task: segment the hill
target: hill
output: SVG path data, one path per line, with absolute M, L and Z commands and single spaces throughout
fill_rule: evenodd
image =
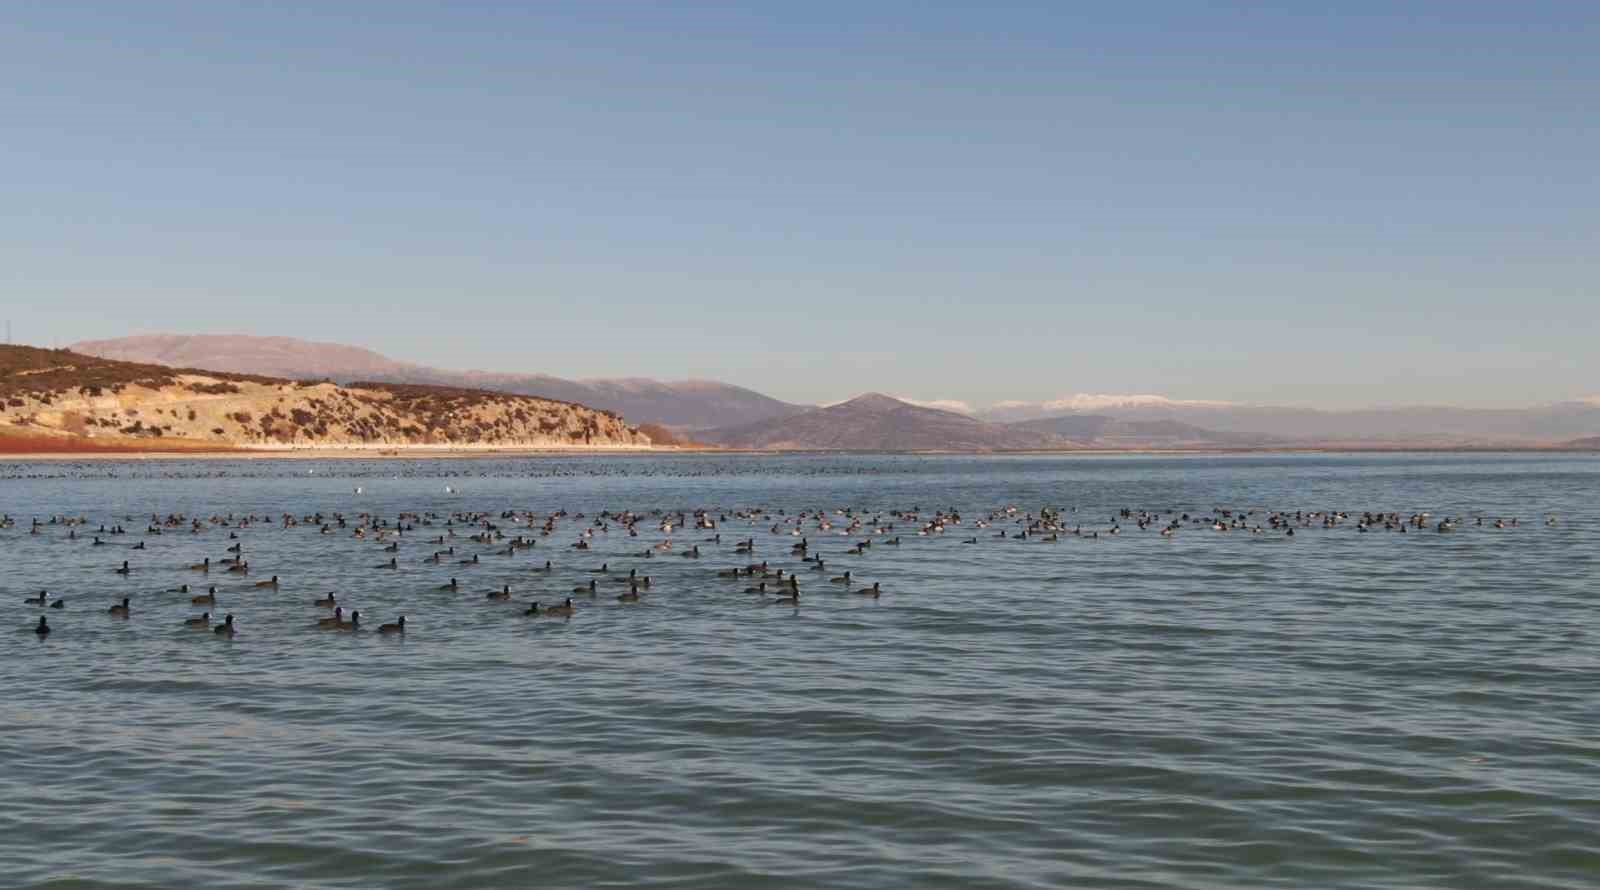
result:
M 619 414 L 636 424 L 659 424 L 677 431 L 752 423 L 797 413 L 805 408 L 776 400 L 749 389 L 713 381 L 692 380 L 669 382 L 640 378 L 573 380 L 547 375 L 445 370 L 396 360 L 364 348 L 281 337 L 159 334 L 80 342 L 68 348 L 82 353 L 116 360 L 299 379 L 330 379 L 340 383 L 359 380 L 483 389 L 581 404 Z
M 700 440 L 735 448 L 786 450 L 994 451 L 1072 447 L 1068 443 L 1048 434 L 980 421 L 957 413 L 914 405 L 873 392 L 836 405 L 813 409 L 772 421 L 704 431 L 695 436 Z
M 1434 447 L 1487 446 L 1532 447 L 1551 446 L 1573 438 L 1600 435 L 1600 399 L 1576 400 L 1514 408 L 1490 409 L 1443 406 L 1420 406 L 1333 410 L 1195 400 L 1183 401 L 1151 396 L 1082 396 L 1042 403 L 1002 402 L 977 414 L 985 420 L 1017 422 L 1058 415 L 1087 413 L 1132 422 L 1171 421 L 1215 432 L 1269 437 L 1298 444 L 1359 447 L 1412 445 Z
M 1288 444 L 1290 440 L 1254 433 L 1220 432 L 1172 420 L 1123 420 L 1108 416 L 1092 414 L 1078 414 L 1007 424 L 1013 428 L 1063 438 L 1085 446 L 1106 449 L 1126 448 L 1133 449 L 1240 448 L 1270 447 Z
M 267 447 L 388 448 L 404 447 L 509 448 L 640 447 L 651 441 L 616 415 L 565 402 L 470 389 L 378 383 L 336 384 L 115 361 L 72 352 L 0 345 L 0 447 L 12 451 L 35 449 L 5 446 L 3 442 L 43 442 L 55 450 L 78 444 L 92 450 L 135 448 L 146 450 Z

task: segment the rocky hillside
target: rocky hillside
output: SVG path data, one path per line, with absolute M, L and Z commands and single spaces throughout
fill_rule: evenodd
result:
M 68 351 L 4 345 L 0 350 L 0 437 L 81 441 L 93 445 L 193 448 L 273 447 L 384 448 L 423 446 L 529 448 L 637 447 L 650 445 L 649 438 L 614 414 L 566 402 L 469 389 L 378 383 L 336 384 L 113 361 Z
M 774 421 L 700 432 L 694 438 L 730 447 L 756 449 L 801 450 L 990 451 L 1069 448 L 1073 445 L 1049 434 L 983 422 L 958 413 L 916 406 L 881 394 L 867 394 L 843 403 L 811 410 Z
M 617 413 L 636 424 L 659 424 L 679 431 L 750 423 L 791 415 L 806 409 L 745 388 L 714 381 L 663 381 L 641 378 L 571 380 L 549 375 L 447 370 L 399 361 L 365 348 L 283 337 L 159 334 L 80 342 L 69 347 L 75 351 L 110 359 L 216 371 L 293 378 L 327 378 L 337 382 L 370 381 L 475 388 L 573 402 Z

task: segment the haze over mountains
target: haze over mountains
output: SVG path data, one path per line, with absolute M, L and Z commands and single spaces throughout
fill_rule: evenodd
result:
M 918 450 L 1021 450 L 1045 448 L 1182 448 L 1555 446 L 1600 436 L 1600 398 L 1507 409 L 1478 409 L 1426 406 L 1334 411 L 1211 400 L 1177 400 L 1155 395 L 1079 395 L 1041 402 L 1004 401 L 979 409 L 954 401 L 914 402 L 873 394 L 825 407 L 790 404 L 740 386 L 714 381 L 660 381 L 640 378 L 568 379 L 549 375 L 447 370 L 399 361 L 367 349 L 287 338 L 234 335 L 152 335 L 77 343 L 73 350 L 114 359 L 286 377 L 463 386 L 568 401 L 618 413 L 636 424 L 660 424 L 710 443 L 743 448 L 824 448 Z

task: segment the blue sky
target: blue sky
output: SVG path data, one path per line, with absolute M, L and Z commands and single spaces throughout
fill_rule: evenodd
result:
M 713 377 L 797 401 L 826 402 L 867 390 L 980 403 L 1115 391 L 1326 406 L 1431 402 L 1500 406 L 1600 394 L 1600 4 L 1457 3 L 1121 4 L 406 4 L 40 3 L 7 7 L 0 37 L 0 286 L 19 341 L 46 344 L 153 331 L 280 334 L 351 343 L 438 366 L 592 376 Z

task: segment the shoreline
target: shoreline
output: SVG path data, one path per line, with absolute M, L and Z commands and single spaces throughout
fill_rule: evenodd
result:
M 680 449 L 649 446 L 580 446 L 571 448 L 427 447 L 366 449 L 346 448 L 318 448 L 276 449 L 247 447 L 230 449 L 113 449 L 33 451 L 0 451 L 0 462 L 103 460 L 367 460 L 442 459 L 671 453 Z
M 1365 447 L 1309 446 L 1302 448 L 1239 449 L 1202 448 L 1188 449 L 1084 449 L 1053 451 L 858 451 L 836 450 L 764 450 L 638 446 L 505 447 L 499 446 L 342 446 L 307 448 L 276 448 L 261 446 L 186 449 L 178 448 L 146 449 L 124 446 L 109 446 L 7 451 L 0 437 L 0 463 L 15 462 L 182 460 L 414 460 L 692 454 L 743 456 L 844 455 L 888 455 L 922 457 L 980 456 L 991 457 L 1239 456 L 1313 454 L 1597 454 L 1597 449 L 1554 446 L 1416 446 L 1390 445 Z

